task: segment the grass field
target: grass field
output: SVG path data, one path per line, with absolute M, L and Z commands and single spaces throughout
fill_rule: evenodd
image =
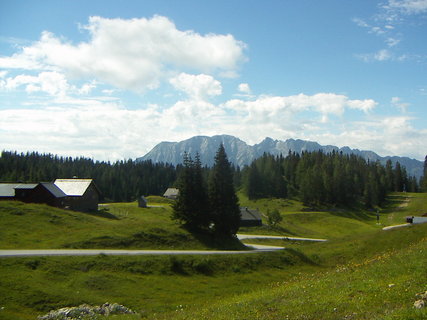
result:
M 85 303 L 97 305 L 107 302 L 117 302 L 139 312 L 139 316 L 113 319 L 318 319 L 427 319 L 427 311 L 414 309 L 415 294 L 427 290 L 427 224 L 386 231 L 380 229 L 386 225 L 402 223 L 405 216 L 427 212 L 427 194 L 393 194 L 385 207 L 380 210 L 380 225 L 376 224 L 376 213 L 359 210 L 334 210 L 312 212 L 295 201 L 264 199 L 253 203 L 243 198 L 240 203 L 263 210 L 278 208 L 285 220 L 276 228 L 261 227 L 242 231 L 247 232 L 321 237 L 331 239 L 325 243 L 278 242 L 289 249 L 280 252 L 231 256 L 162 256 L 116 257 L 101 255 L 90 257 L 9 258 L 0 260 L 0 319 L 34 319 L 52 309 Z M 169 220 L 170 208 L 168 203 L 156 204 L 164 207 L 141 209 L 134 204 L 110 204 L 102 217 L 53 209 L 49 207 L 0 202 L 0 248 L 41 248 L 75 246 L 99 246 L 105 242 L 93 242 L 96 238 L 129 239 L 137 232 L 153 235 L 134 246 L 140 248 L 167 247 L 167 241 L 157 239 L 156 234 L 170 240 L 175 237 L 181 240 L 175 246 L 196 248 L 205 246 Z M 124 242 L 113 242 L 110 247 L 124 247 Z
M 2 222 L 0 226 L 0 247 L 5 249 L 90 248 L 118 248 L 141 249 L 206 249 L 214 245 L 206 239 L 194 235 L 179 227 L 177 223 L 171 220 L 171 203 L 159 197 L 148 197 L 150 208 L 139 208 L 136 202 L 130 203 L 115 203 L 102 205 L 97 213 L 91 214 L 53 208 L 47 205 L 27 204 L 11 201 L 0 201 L 0 218 Z

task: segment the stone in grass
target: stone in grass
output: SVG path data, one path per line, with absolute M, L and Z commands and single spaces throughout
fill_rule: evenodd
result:
M 423 292 L 425 293 L 421 293 L 417 294 L 417 297 L 421 298 L 420 299 L 416 301 L 415 300 L 414 306 L 415 308 L 420 309 L 426 307 L 427 303 L 427 291 Z
M 132 310 L 121 305 L 115 303 L 111 304 L 110 303 L 106 303 L 100 306 L 92 306 L 85 304 L 83 304 L 77 307 L 68 307 L 50 311 L 48 314 L 38 317 L 38 320 L 75 320 L 84 318 L 85 319 L 97 319 L 96 315 L 102 315 L 104 316 L 122 314 L 136 314 Z
M 414 308 L 419 309 L 424 308 L 425 306 L 425 301 L 421 299 L 414 302 Z

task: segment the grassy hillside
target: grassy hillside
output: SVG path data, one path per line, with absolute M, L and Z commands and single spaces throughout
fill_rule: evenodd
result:
M 278 210 L 283 217 L 283 221 L 275 228 L 270 228 L 266 226 L 254 228 L 243 228 L 238 232 L 245 233 L 272 234 L 332 239 L 336 239 L 346 236 L 374 231 L 386 226 L 405 223 L 405 215 L 418 215 L 427 212 L 426 204 L 427 200 L 427 194 L 398 193 L 394 193 L 389 196 L 386 203 L 383 208 L 378 208 L 380 216 L 380 224 L 377 224 L 376 210 L 367 210 L 363 208 L 312 208 L 304 206 L 301 202 L 287 199 L 263 199 L 251 201 L 241 193 L 239 196 L 241 205 L 259 209 L 264 215 L 269 210 Z
M 190 309 L 178 314 L 174 319 L 421 319 L 427 319 L 427 309 L 416 309 L 412 306 L 417 299 L 416 294 L 427 291 L 427 279 L 426 275 L 427 265 L 427 224 L 410 228 L 380 233 L 368 239 L 345 241 L 341 244 L 335 243 L 325 245 L 326 255 L 317 247 L 317 260 L 323 262 L 331 259 L 325 264 L 331 267 L 312 267 L 291 278 L 280 279 L 267 285 L 262 289 L 228 298 L 218 299 L 214 304 L 196 309 Z M 343 264 L 334 264 L 342 260 L 344 256 L 348 261 Z M 370 245 L 369 243 L 379 240 L 381 244 Z M 169 315 L 165 315 L 156 319 L 166 319 Z M 341 255 L 336 258 L 331 252 Z
M 104 205 L 96 214 L 90 214 L 59 209 L 44 205 L 23 203 L 11 201 L 0 201 L 0 218 L 2 222 L 0 226 L 0 248 L 5 249 L 23 248 L 28 249 L 59 248 L 119 248 L 142 249 L 162 249 L 166 248 L 177 249 L 205 249 L 212 245 L 202 238 L 198 238 L 183 229 L 175 222 L 170 219 L 171 213 L 170 201 L 166 201 L 159 197 L 149 197 L 151 208 L 138 208 L 137 203 L 120 203 Z
M 386 231 L 380 229 L 385 225 L 402 223 L 405 216 L 427 212 L 427 194 L 393 194 L 386 207 L 381 209 L 381 225 L 377 225 L 375 214 L 358 210 L 338 210 L 313 212 L 294 201 L 264 199 L 248 205 L 258 204 L 261 210 L 279 208 L 284 220 L 277 229 L 262 227 L 251 232 L 280 233 L 330 238 L 327 243 L 304 243 L 282 242 L 288 249 L 281 252 L 235 256 L 164 256 L 116 257 L 101 255 L 93 257 L 5 258 L 0 261 L 0 319 L 34 319 L 52 309 L 85 303 L 97 305 L 107 302 L 117 302 L 139 312 L 140 316 L 132 319 L 411 319 L 426 319 L 427 311 L 412 308 L 416 294 L 427 290 L 427 224 Z M 170 208 L 167 203 L 162 207 L 140 209 L 134 204 L 111 204 L 103 217 L 54 209 L 49 207 L 0 202 L 0 246 L 44 248 L 88 244 L 95 239 L 108 236 L 114 239 L 128 239 L 138 231 L 157 236 L 143 242 L 146 247 L 167 246 L 161 236 L 171 239 L 175 234 L 183 234 L 178 246 L 204 246 L 169 220 Z M 162 223 L 162 232 L 156 230 Z M 101 245 L 105 238 L 94 244 Z

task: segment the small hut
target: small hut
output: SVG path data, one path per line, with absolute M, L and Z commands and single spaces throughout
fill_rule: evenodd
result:
M 147 208 L 147 203 L 148 203 L 147 199 L 143 196 L 140 196 L 138 199 L 138 207 L 143 208 Z
M 255 209 L 251 209 L 247 207 L 241 207 L 240 209 L 240 213 L 241 217 L 240 224 L 241 227 L 245 227 L 262 226 L 262 215 L 259 211 Z
M 176 200 L 179 194 L 179 189 L 173 188 L 168 188 L 163 195 L 164 197 L 169 199 Z

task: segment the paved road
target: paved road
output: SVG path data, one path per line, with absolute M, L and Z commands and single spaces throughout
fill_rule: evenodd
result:
M 242 251 L 212 250 L 127 250 L 105 249 L 46 249 L 24 250 L 0 250 L 0 258 L 13 257 L 49 256 L 90 256 L 103 254 L 108 255 L 206 255 L 229 254 L 243 254 L 265 252 L 270 252 L 284 249 L 284 247 L 276 246 L 259 245 L 251 244 L 245 244 L 254 250 Z M 237 236 L 239 240 L 248 239 L 282 239 L 298 241 L 312 241 L 321 242 L 328 241 L 325 239 L 319 239 L 295 237 L 279 236 L 253 235 L 238 234 Z
M 257 245 L 248 245 L 255 250 L 241 251 L 211 250 L 126 250 L 104 249 L 48 249 L 26 250 L 0 250 L 0 258 L 11 257 L 48 256 L 90 256 L 103 254 L 108 255 L 205 255 L 228 254 L 243 254 L 265 252 L 270 252 L 284 249 L 284 247 Z
M 302 241 L 324 242 L 328 240 L 326 239 L 306 238 L 300 237 L 280 236 L 278 236 L 258 235 L 236 234 L 239 240 L 250 239 L 278 239 L 283 240 Z
M 412 225 L 411 223 L 406 223 L 404 224 L 395 225 L 384 227 L 383 226 L 382 230 L 388 230 L 398 228 L 404 227 L 408 227 Z

